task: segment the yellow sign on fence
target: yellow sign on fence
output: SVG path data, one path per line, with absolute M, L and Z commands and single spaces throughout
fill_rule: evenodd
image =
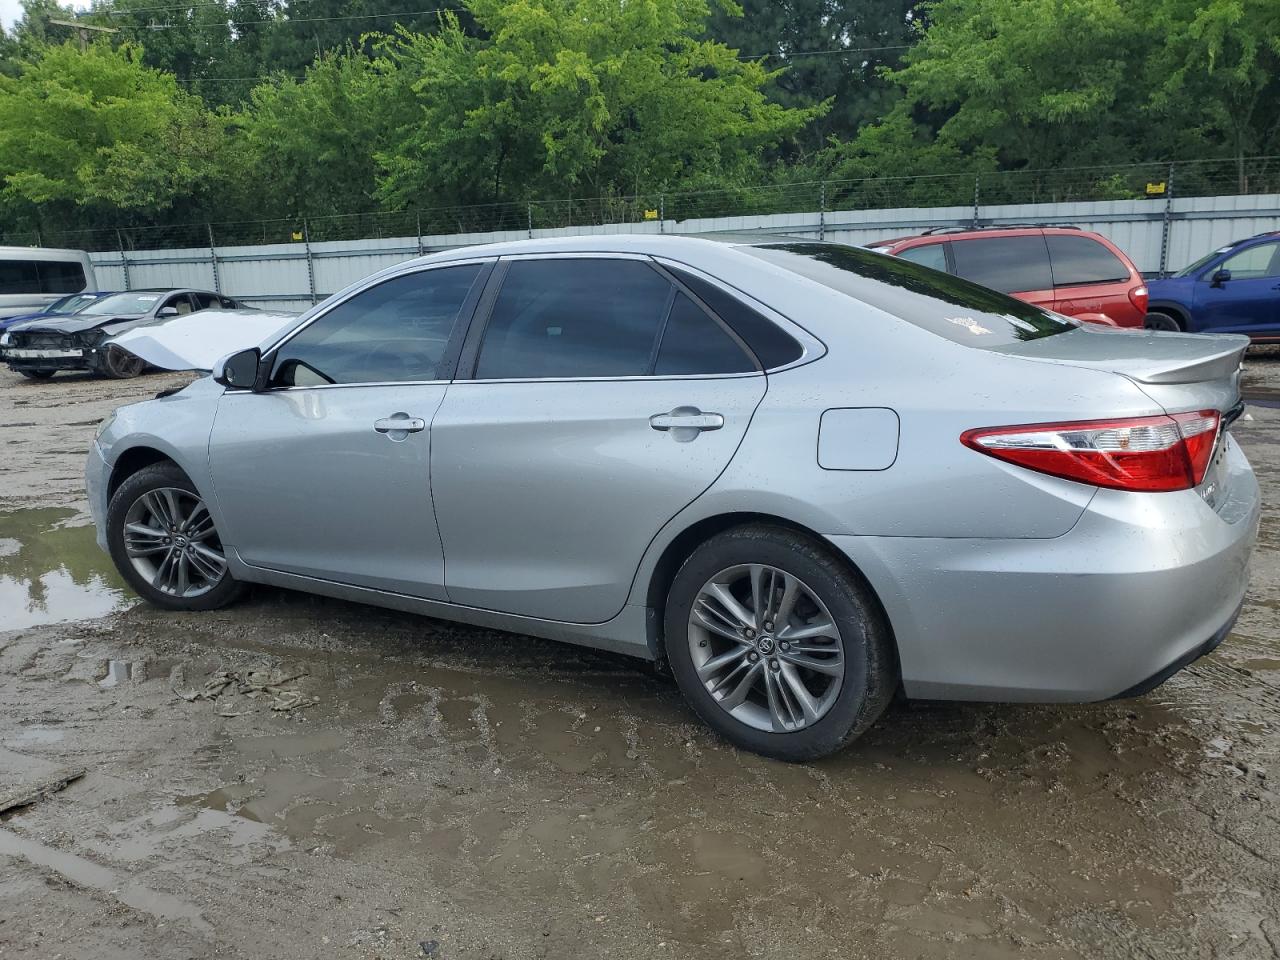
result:
M 1148 196 L 1153 196 L 1164 195 L 1166 192 L 1166 182 L 1161 182 L 1155 183 L 1147 182 L 1145 191 Z
M 659 211 L 656 209 L 646 209 L 643 213 L 644 220 L 657 220 L 659 216 Z

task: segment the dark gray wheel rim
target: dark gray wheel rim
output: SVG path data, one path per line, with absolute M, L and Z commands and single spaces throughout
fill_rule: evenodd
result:
M 124 542 L 126 554 L 135 571 L 161 593 L 180 598 L 194 598 L 213 590 L 226 574 L 227 566 L 222 545 L 207 507 L 199 496 L 180 488 L 164 487 L 141 494 L 129 507 L 124 518 Z
M 1174 320 L 1164 315 L 1156 314 L 1148 314 L 1144 321 L 1144 325 L 1146 329 L 1172 332 L 1178 332 L 1180 328 Z
M 109 372 L 114 376 L 120 378 L 131 378 L 140 374 L 145 363 L 142 359 L 113 346 L 108 346 L 106 357 L 106 364 Z
M 809 727 L 828 713 L 840 694 L 846 668 L 842 637 L 832 615 L 817 594 L 799 578 L 779 568 L 761 564 L 741 564 L 724 569 L 708 580 L 697 594 L 689 618 L 688 639 L 696 676 L 719 707 L 737 720 L 758 730 L 785 733 Z

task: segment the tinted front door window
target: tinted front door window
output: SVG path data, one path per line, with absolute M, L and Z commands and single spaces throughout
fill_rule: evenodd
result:
M 441 363 L 460 311 L 482 268 L 478 263 L 430 270 L 398 276 L 361 292 L 333 308 L 281 347 L 277 354 L 272 381 L 275 386 L 295 386 L 436 380 L 442 378 Z
M 1218 269 L 1224 269 L 1230 271 L 1233 280 L 1258 279 L 1280 276 L 1280 244 L 1262 244 L 1241 252 L 1225 260 Z
M 650 373 L 657 337 L 670 303 L 673 286 L 647 263 L 631 260 L 587 259 L 555 259 L 512 262 L 503 283 L 484 336 L 475 375 L 477 379 L 575 378 L 642 376 Z
M 1053 286 L 1048 255 L 1043 235 L 988 238 L 951 241 L 956 273 L 960 276 L 1000 292 L 1009 293 L 1048 290 Z

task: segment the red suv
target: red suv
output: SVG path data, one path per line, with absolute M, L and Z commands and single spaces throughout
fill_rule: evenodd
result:
M 1043 307 L 1083 320 L 1121 327 L 1142 327 L 1147 308 L 1148 290 L 1139 271 L 1120 249 L 1098 234 L 1070 227 L 1022 226 L 979 229 L 947 228 L 920 235 L 866 244 L 869 248 L 954 274 Z

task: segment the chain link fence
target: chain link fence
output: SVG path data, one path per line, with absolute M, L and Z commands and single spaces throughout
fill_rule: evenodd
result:
M 1240 160 L 1207 160 L 906 177 L 895 176 L 789 183 L 700 191 L 473 205 L 265 220 L 0 233 L 0 244 L 74 248 L 92 252 L 188 249 L 281 243 L 312 244 L 329 241 L 424 237 L 499 232 L 652 224 L 652 229 L 670 229 L 690 220 L 800 212 L 830 212 L 963 206 L 970 210 L 973 222 L 981 219 L 981 208 L 990 205 L 1190 197 L 1280 193 L 1280 157 L 1253 157 Z

